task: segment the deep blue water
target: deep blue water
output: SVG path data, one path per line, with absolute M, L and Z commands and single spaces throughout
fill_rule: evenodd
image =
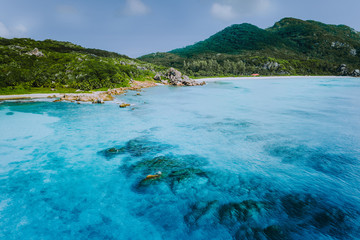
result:
M 133 91 L 104 105 L 42 102 L 4 102 L 0 104 L 0 239 L 222 239 L 360 239 L 360 78 L 298 78 L 293 79 L 259 79 L 213 82 L 201 87 L 173 87 L 161 86 L 144 90 L 139 97 Z M 161 179 L 144 181 L 145 176 L 162 171 Z M 134 104 L 126 109 L 118 108 L 117 101 Z

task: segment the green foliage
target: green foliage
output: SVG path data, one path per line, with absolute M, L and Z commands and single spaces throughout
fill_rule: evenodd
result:
M 246 50 L 259 50 L 265 48 L 272 49 L 278 47 L 285 46 L 286 41 L 271 32 L 266 31 L 255 26 L 250 24 L 245 23 L 243 24 L 236 24 L 226 28 L 214 35 L 204 41 L 199 42 L 193 45 L 180 49 L 176 49 L 170 52 L 181 56 L 190 57 L 198 54 L 209 53 L 215 53 L 238 54 Z
M 208 59 L 210 60 L 202 60 L 184 61 L 184 66 L 183 68 L 185 73 L 192 76 L 208 76 L 206 75 L 216 76 L 225 75 L 223 76 L 232 75 L 244 75 L 245 73 L 245 63 L 240 60 L 238 62 L 226 60 L 224 62 L 220 62 L 220 64 L 217 60 L 213 59 Z
M 164 69 L 163 67 L 159 67 L 152 64 L 139 61 L 120 54 L 94 49 L 87 49 L 77 45 L 67 42 L 60 42 L 51 40 L 37 41 L 30 39 L 10 39 L 0 38 L 0 87 L 4 93 L 12 89 L 30 89 L 34 88 L 45 89 L 55 88 L 60 89 L 64 88 L 88 90 L 103 88 L 111 88 L 115 87 L 128 86 L 130 79 L 139 80 L 152 79 L 156 72 Z M 32 55 L 31 53 L 36 47 L 43 55 Z
M 148 54 L 138 59 L 145 61 L 169 67 L 175 67 L 192 76 L 219 76 L 248 75 L 255 73 L 266 75 L 338 75 L 338 67 L 342 64 L 346 64 L 350 72 L 360 68 L 360 34 L 347 26 L 341 25 L 329 25 L 314 21 L 305 21 L 293 18 L 284 18 L 268 29 L 261 29 L 250 24 L 233 25 L 221 31 L 207 39 L 190 46 L 165 53 Z

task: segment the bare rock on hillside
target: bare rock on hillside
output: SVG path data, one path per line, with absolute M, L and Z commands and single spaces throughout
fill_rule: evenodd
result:
M 352 73 L 351 75 L 355 77 L 360 77 L 360 70 L 359 69 L 355 69 Z
M 339 74 L 344 76 L 348 75 L 348 69 L 346 64 L 341 64 L 338 69 L 338 72 L 341 73 Z
M 37 57 L 44 57 L 45 56 L 41 51 L 40 52 L 38 48 L 36 48 L 26 54 L 31 55 L 33 55 Z
M 154 80 L 159 81 L 163 80 L 161 79 L 161 75 L 158 73 L 154 76 Z

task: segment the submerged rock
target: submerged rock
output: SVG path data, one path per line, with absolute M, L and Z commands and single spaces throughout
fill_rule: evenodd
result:
M 129 154 L 133 157 L 141 157 L 147 155 L 156 154 L 170 147 L 169 145 L 163 144 L 156 142 L 150 141 L 147 139 L 143 137 L 139 137 L 128 141 L 124 146 L 118 147 L 113 147 L 97 152 L 100 154 L 108 158 L 110 157 L 111 158 L 119 154 L 125 154 L 125 153 Z
M 189 168 L 179 169 L 181 170 L 172 171 L 169 175 L 174 181 L 175 182 L 179 183 L 184 180 L 189 178 L 195 175 L 203 177 L 207 177 L 206 173 L 202 170 L 197 168 L 187 167 Z
M 120 154 L 122 154 L 126 153 L 126 149 L 123 147 L 118 147 L 120 148 L 114 147 L 110 148 L 97 152 L 99 153 L 97 154 L 103 155 L 105 158 L 110 159 L 111 159 Z
M 111 148 L 107 150 L 107 152 L 112 153 L 118 153 L 123 151 L 122 147 L 121 149 L 113 148 Z
M 166 149 L 170 148 L 170 146 L 166 144 L 158 143 L 160 142 L 151 141 L 146 138 L 142 137 L 140 137 L 128 141 L 124 146 L 126 150 L 131 156 L 135 157 L 139 157 L 144 156 L 150 154 L 156 154 Z
M 206 225 L 210 223 L 211 221 L 215 221 L 216 220 L 214 217 L 215 214 L 219 205 L 218 200 L 213 200 L 215 201 L 205 202 L 198 202 L 190 206 L 190 212 L 184 216 L 184 219 L 185 223 L 191 227 L 194 227 L 198 225 Z
M 163 176 L 161 171 L 158 171 L 158 172 L 154 174 L 150 174 L 145 177 L 139 184 L 139 185 L 143 186 L 151 184 L 154 181 L 156 181 L 162 178 Z
M 154 174 L 148 175 L 147 175 L 145 179 L 143 180 L 148 180 L 157 179 L 161 177 L 162 176 L 162 172 L 160 171 Z
M 123 103 L 118 106 L 121 108 L 125 108 L 131 105 L 127 103 Z
M 297 225 L 308 226 L 312 226 L 324 234 L 337 237 L 343 239 L 347 234 L 352 227 L 349 218 L 348 214 L 338 207 L 332 205 L 328 202 L 323 202 L 323 200 L 318 200 L 314 197 L 309 194 L 290 194 L 281 198 L 281 202 L 284 209 L 286 213 L 293 222 Z
M 321 149 L 317 148 L 310 148 L 309 146 L 301 144 L 302 145 L 290 144 L 274 144 L 265 146 L 265 148 L 271 156 L 279 157 L 283 163 L 289 164 L 300 165 L 304 165 L 318 171 L 331 175 L 339 176 L 347 173 L 357 161 L 356 159 L 346 155 L 340 154 L 336 154 L 328 153 Z
M 298 194 L 293 195 L 289 194 L 281 198 L 281 202 L 283 207 L 284 207 L 285 211 L 290 217 L 301 218 L 306 215 L 312 214 L 311 213 L 311 211 L 315 208 L 317 203 L 315 199 L 309 194 L 302 195 Z
M 264 229 L 260 227 L 250 227 L 246 225 L 244 225 L 239 228 L 238 229 L 233 236 L 233 239 L 240 240 L 246 239 L 263 240 L 289 240 L 293 239 L 285 228 L 283 228 L 277 225 L 273 225 L 269 226 Z
M 167 155 L 165 156 L 160 156 L 150 159 L 145 159 L 126 167 L 127 172 L 131 175 L 137 175 L 150 174 L 147 178 L 143 179 L 136 185 L 136 189 L 138 190 L 142 188 L 156 183 L 160 180 L 165 183 L 174 191 L 179 190 L 179 184 L 184 182 L 184 186 L 181 188 L 187 188 L 192 186 L 192 183 L 196 184 L 197 183 L 196 179 L 203 178 L 208 178 L 207 173 L 199 168 L 194 167 L 204 164 L 202 163 L 203 159 L 192 155 L 185 155 L 179 156 Z M 161 172 L 161 175 L 154 175 L 150 173 L 155 172 Z M 190 183 L 184 180 L 189 180 L 192 179 Z
M 321 229 L 326 229 L 326 231 L 329 227 L 332 228 L 330 231 L 334 233 L 342 229 L 340 228 L 343 227 L 346 222 L 346 214 L 341 210 L 338 208 L 334 207 L 332 208 L 325 209 L 315 214 L 314 213 L 312 224 L 313 222 L 313 225 Z M 337 226 L 336 227 L 336 228 L 333 227 Z
M 207 172 L 200 168 L 196 168 L 189 166 L 186 167 L 178 170 L 176 170 L 171 172 L 168 177 L 169 177 L 169 185 L 173 192 L 182 193 L 180 192 L 185 193 L 187 188 L 191 188 L 195 189 L 208 184 L 211 173 Z
M 152 172 L 161 171 L 163 177 L 167 177 L 173 170 L 186 167 L 186 163 L 182 162 L 175 158 L 171 156 L 160 156 L 150 159 L 146 159 L 136 163 L 130 167 L 129 171 L 133 173 L 138 172 Z
M 265 235 L 268 240 L 290 240 L 291 238 L 287 230 L 277 225 L 271 225 L 264 229 L 263 231 Z
M 238 203 L 229 203 L 224 205 L 220 207 L 219 212 L 220 222 L 225 225 L 230 227 L 235 224 L 242 223 L 240 222 L 245 222 L 249 219 L 255 217 L 260 214 L 262 209 L 264 209 L 264 205 L 263 203 L 252 200 L 245 200 L 245 201 Z
M 262 228 L 264 224 L 265 217 L 267 213 L 267 204 L 258 201 L 250 200 L 244 200 L 246 201 L 228 203 L 221 206 L 218 211 L 219 223 L 225 226 L 234 239 L 267 239 L 264 234 Z

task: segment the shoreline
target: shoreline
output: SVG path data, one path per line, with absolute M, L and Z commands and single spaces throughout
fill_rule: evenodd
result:
M 65 95 L 62 93 L 45 93 L 39 94 L 35 93 L 33 94 L 28 94 L 10 95 L 0 95 L 0 101 L 11 100 L 22 100 L 33 99 L 50 98 L 59 98 Z
M 7 95 L 0 95 L 0 101 L 15 100 L 24 100 L 39 99 L 46 98 L 51 99 L 60 98 L 54 101 L 63 101 L 80 102 L 84 102 L 103 103 L 103 101 L 113 101 L 113 95 L 119 95 L 124 94 L 127 90 L 134 91 L 139 91 L 144 88 L 153 87 L 161 84 L 149 81 L 133 81 L 130 87 L 125 87 L 110 89 L 107 91 L 97 91 L 89 93 L 33 93 L 29 94 Z
M 34 93 L 30 94 L 8 95 L 0 95 L 0 101 L 13 100 L 25 100 L 47 98 L 65 98 L 61 100 L 70 101 L 89 102 L 88 98 L 89 99 L 98 99 L 102 95 L 120 95 L 124 93 L 129 90 L 140 90 L 143 88 L 145 88 L 163 85 L 158 83 L 148 81 L 144 82 L 139 81 L 135 81 L 130 87 L 126 87 L 111 89 L 107 91 L 100 91 L 89 93 Z M 193 79 L 197 82 L 210 82 L 223 81 L 244 80 L 267 79 L 280 79 L 311 78 L 349 78 L 349 76 L 258 76 L 256 77 L 213 77 L 209 78 Z M 80 98 L 85 98 L 88 99 L 84 101 Z
M 218 77 L 204 78 L 194 79 L 197 81 L 213 82 L 217 81 L 236 80 L 243 80 L 262 79 L 276 79 L 274 78 L 282 79 L 286 79 L 305 78 L 348 78 L 352 76 L 258 76 L 250 77 L 246 76 L 248 77 Z

